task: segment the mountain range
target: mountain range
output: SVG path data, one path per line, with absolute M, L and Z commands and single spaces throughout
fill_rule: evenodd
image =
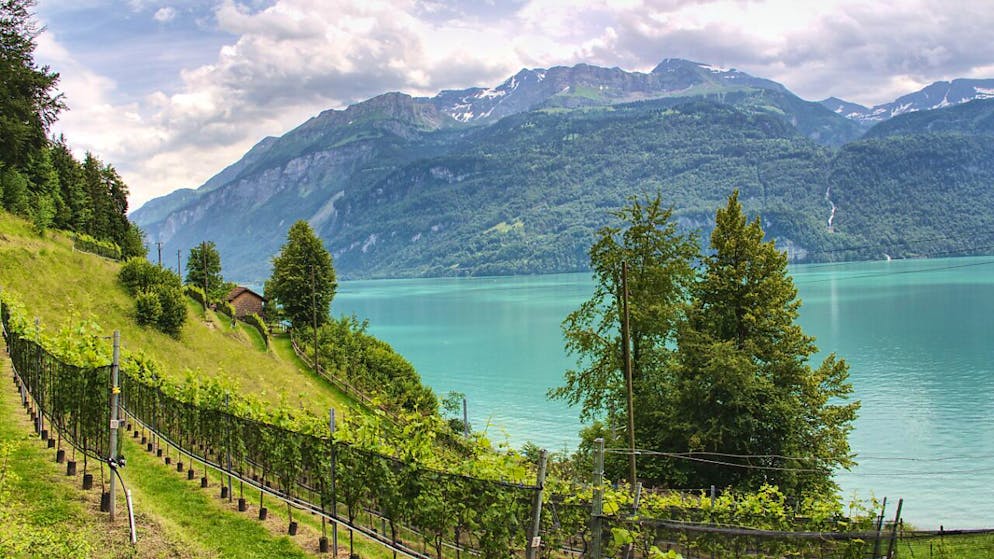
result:
M 325 111 L 278 138 L 265 138 L 242 157 L 197 189 L 183 189 L 149 202 L 130 216 L 169 253 L 212 239 L 220 249 L 226 277 L 258 285 L 268 276 L 271 256 L 278 251 L 291 223 L 306 218 L 332 251 L 340 277 L 353 278 L 562 272 L 585 269 L 593 235 L 629 197 L 660 193 L 684 227 L 708 233 L 715 210 L 734 187 L 749 212 L 761 217 L 768 233 L 796 261 L 827 261 L 983 251 L 984 245 L 975 232 L 991 230 L 994 137 L 989 116 L 994 80 L 944 81 L 872 109 L 836 99 L 814 102 L 801 99 L 780 84 L 739 71 L 668 58 L 647 74 L 587 65 L 523 70 L 494 87 L 444 91 L 430 98 L 387 93 L 340 110 Z

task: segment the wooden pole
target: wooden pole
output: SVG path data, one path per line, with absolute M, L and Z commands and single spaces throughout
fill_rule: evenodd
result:
M 112 468 L 116 468 L 117 459 L 118 427 L 120 422 L 118 418 L 120 389 L 118 381 L 119 371 L 120 332 L 116 329 L 113 334 L 113 357 L 111 371 L 110 433 L 109 438 L 109 458 Z M 109 483 L 109 511 L 111 523 L 115 520 L 116 510 L 116 478 L 112 471 Z
M 592 497 L 591 520 L 591 559 L 601 559 L 602 555 L 602 542 L 603 488 L 604 448 L 604 442 L 603 438 L 597 438 L 594 442 L 593 496 Z
M 226 450 L 226 467 L 228 474 L 227 484 L 228 490 L 228 496 L 229 502 L 233 502 L 232 483 L 232 470 L 231 443 L 230 421 L 228 423 L 229 427 L 227 431 L 228 438 L 228 442 Z M 230 420 L 230 394 L 226 392 L 225 395 L 225 412 Z M 242 496 L 240 493 L 240 499 Z
M 334 408 L 330 408 L 330 430 L 332 443 L 331 454 L 331 473 L 332 521 L 332 546 L 333 556 L 337 558 L 339 549 L 338 536 L 338 532 L 337 517 L 337 496 L 336 463 L 337 459 L 336 444 L 334 438 L 336 427 L 336 413 Z
M 897 536 L 898 525 L 901 519 L 901 514 L 903 503 L 903 498 L 899 498 L 899 500 L 891 533 L 890 542 L 889 540 L 887 555 L 886 554 L 887 559 L 892 559 L 894 555 Z
M 622 290 L 622 339 L 627 408 L 627 423 L 628 439 L 630 452 L 629 457 L 630 482 L 633 492 L 637 482 L 634 423 L 633 396 L 633 379 L 630 332 L 630 319 L 628 301 L 629 296 L 627 278 L 628 269 L 627 262 L 622 262 L 621 286 Z
M 314 345 L 314 368 L 315 372 L 320 374 L 319 367 L 319 355 L 318 326 L 316 300 L 316 289 L 315 272 L 313 264 L 310 266 L 312 290 L 312 321 Z
M 526 550 L 526 559 L 536 559 L 541 545 L 541 517 L 543 501 L 544 484 L 546 473 L 548 454 L 546 449 L 542 449 L 540 452 L 537 477 L 537 489 L 535 495 L 535 501 L 533 507 L 532 523 L 529 536 L 529 541 Z

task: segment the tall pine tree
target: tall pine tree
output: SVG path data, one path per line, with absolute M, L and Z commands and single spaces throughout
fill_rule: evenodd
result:
M 47 144 L 47 130 L 64 106 L 60 95 L 54 92 L 59 76 L 47 66 L 38 67 L 34 60 L 35 40 L 39 30 L 33 19 L 29 9 L 34 5 L 34 0 L 0 0 L 0 96 L 0 160 L 3 164 L 23 169 L 32 155 Z
M 801 303 L 787 269 L 787 257 L 765 237 L 759 220 L 748 221 L 735 192 L 716 216 L 716 226 L 711 237 L 712 254 L 704 258 L 702 274 L 692 291 L 692 305 L 678 335 L 679 361 L 665 395 L 668 404 L 658 407 L 655 447 L 675 452 L 699 452 L 704 461 L 670 460 L 665 474 L 676 484 L 687 487 L 730 486 L 755 489 L 764 484 L 776 485 L 790 495 L 808 491 L 833 491 L 832 469 L 854 465 L 847 439 L 860 404 L 846 401 L 852 391 L 846 363 L 831 354 L 815 369 L 807 361 L 817 351 L 812 337 L 805 335 L 796 321 Z

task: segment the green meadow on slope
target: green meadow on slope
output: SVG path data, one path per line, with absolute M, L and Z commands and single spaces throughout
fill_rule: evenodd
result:
M 121 330 L 122 346 L 125 350 L 144 352 L 160 363 L 165 374 L 178 382 L 188 375 L 225 378 L 243 391 L 274 403 L 283 401 L 324 416 L 332 406 L 340 410 L 355 408 L 350 399 L 313 373 L 302 367 L 286 341 L 278 340 L 267 350 L 258 333 L 240 322 L 234 325 L 224 316 L 204 311 L 192 301 L 188 302 L 188 319 L 179 337 L 174 338 L 152 329 L 138 326 L 134 320 L 134 301 L 115 280 L 120 264 L 111 260 L 74 250 L 71 239 L 59 232 L 49 231 L 43 239 L 38 237 L 27 222 L 5 213 L 0 215 L 0 289 L 16 295 L 30 313 L 40 318 L 41 329 L 57 329 L 68 322 L 95 321 L 108 336 L 114 329 Z

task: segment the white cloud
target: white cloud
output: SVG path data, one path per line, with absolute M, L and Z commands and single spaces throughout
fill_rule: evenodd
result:
M 222 48 L 210 64 L 180 70 L 170 92 L 150 91 L 125 104 L 115 83 L 87 69 L 46 34 L 40 38 L 39 57 L 63 73 L 62 87 L 73 109 L 58 124 L 73 145 L 92 150 L 119 168 L 132 188 L 132 207 L 178 187 L 195 187 L 232 162 L 265 135 L 280 135 L 322 109 L 339 107 L 389 90 L 429 96 L 441 89 L 496 84 L 519 69 L 585 62 L 646 71 L 665 57 L 681 57 L 738 69 L 780 81 L 805 98 L 837 96 L 866 104 L 885 102 L 937 79 L 961 76 L 988 77 L 994 67 L 987 30 L 994 26 L 994 11 L 955 2 L 940 5 L 920 0 L 869 3 L 853 0 L 826 0 L 815 4 L 790 0 L 592 0 L 582 4 L 561 0 L 532 0 L 511 4 L 477 5 L 425 0 L 282 0 L 242 2 L 220 0 L 210 25 L 237 38 Z M 158 21 L 175 19 L 175 9 L 163 6 L 153 15 Z M 134 10 L 154 7 L 149 0 L 129 0 Z
M 166 23 L 172 21 L 176 16 L 176 11 L 174 8 L 166 6 L 159 9 L 154 13 L 153 18 L 157 21 L 161 23 Z

